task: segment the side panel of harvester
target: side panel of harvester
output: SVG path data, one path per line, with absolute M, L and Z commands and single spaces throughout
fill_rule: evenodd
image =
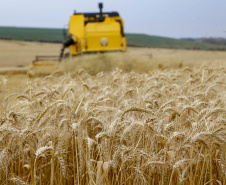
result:
M 74 41 L 76 42 L 68 47 L 70 47 L 71 55 L 77 55 L 79 51 L 80 52 L 85 52 L 85 32 L 84 17 L 81 13 L 80 15 L 73 15 L 70 20 L 69 24 L 69 28 L 68 33 L 69 31 L 69 37 L 72 37 Z
M 121 26 L 119 22 L 115 21 L 115 18 L 110 17 L 106 17 L 104 21 L 103 22 L 91 23 L 87 23 L 85 29 L 86 44 L 87 52 L 104 51 L 125 50 L 125 47 L 122 46 L 126 46 L 125 39 L 123 39 L 123 37 L 121 33 Z

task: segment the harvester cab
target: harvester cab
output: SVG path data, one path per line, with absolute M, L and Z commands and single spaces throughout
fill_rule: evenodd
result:
M 68 31 L 68 38 L 63 44 L 60 55 L 52 61 L 52 57 L 44 56 L 38 57 L 37 55 L 36 59 L 30 67 L 28 74 L 31 76 L 45 74 L 53 72 L 57 67 L 57 63 L 61 61 L 67 56 L 75 56 L 87 53 L 94 53 L 114 51 L 126 51 L 127 47 L 127 42 L 124 33 L 124 23 L 118 12 L 102 12 L 103 4 L 99 2 L 99 12 L 95 13 L 79 13 L 75 12 L 71 17 L 69 22 Z M 48 70 L 43 71 L 44 67 L 46 69 L 51 65 L 55 67 L 51 67 L 50 72 L 47 72 Z M 65 54 L 65 49 L 69 50 L 69 52 Z

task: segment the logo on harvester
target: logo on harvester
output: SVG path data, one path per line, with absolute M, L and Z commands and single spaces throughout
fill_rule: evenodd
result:
M 102 38 L 101 38 L 100 42 L 101 46 L 107 46 L 108 44 L 108 39 L 104 37 Z

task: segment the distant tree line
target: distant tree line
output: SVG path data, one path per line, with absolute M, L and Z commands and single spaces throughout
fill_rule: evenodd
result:
M 201 43 L 206 43 L 216 45 L 225 45 L 226 47 L 226 39 L 224 38 L 184 38 L 181 40 L 193 41 Z
M 52 43 L 60 43 L 64 42 L 60 39 L 56 39 L 42 38 L 43 37 L 38 38 L 26 37 L 22 39 L 16 39 L 10 36 L 0 36 L 0 40 L 18 40 L 22 41 L 37 42 Z
M 12 40 L 12 37 L 8 36 L 0 36 L 0 39 L 3 40 Z

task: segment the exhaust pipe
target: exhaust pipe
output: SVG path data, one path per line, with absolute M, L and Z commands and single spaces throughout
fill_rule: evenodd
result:
M 103 7 L 103 3 L 99 3 L 100 15 L 99 20 L 100 22 L 104 21 L 103 12 L 102 11 Z

